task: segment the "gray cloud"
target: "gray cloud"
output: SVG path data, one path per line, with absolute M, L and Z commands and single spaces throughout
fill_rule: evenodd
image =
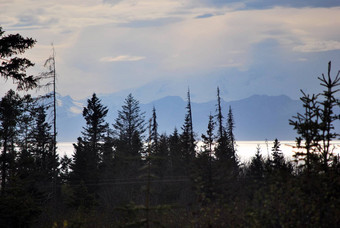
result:
M 125 0 L 103 0 L 103 3 L 106 3 L 114 5 L 119 3 Z
M 204 4 L 209 5 L 221 6 L 225 6 L 237 3 L 243 3 L 244 5 L 244 9 L 266 9 L 280 6 L 283 7 L 292 7 L 296 8 L 305 7 L 333 7 L 340 6 L 340 2 L 337 0 L 274 0 L 276 1 L 270 0 L 227 0 L 229 1 L 223 0 L 201 0 Z
M 293 50 L 301 52 L 322 52 L 334 50 L 340 50 L 340 43 L 339 41 L 329 40 L 327 41 L 312 41 L 305 43 L 305 44 L 294 47 Z
M 145 57 L 143 56 L 137 56 L 123 55 L 119 55 L 121 56 L 109 57 L 104 57 L 99 60 L 102 62 L 118 62 L 135 61 L 139 61 L 145 59 Z
M 121 27 L 137 28 L 150 27 L 159 27 L 178 22 L 183 21 L 183 19 L 178 17 L 165 17 L 167 18 L 162 18 L 147 20 L 136 20 L 125 23 L 122 23 L 118 25 Z
M 196 16 L 197 19 L 204 18 L 208 18 L 214 16 L 214 14 L 208 13 L 207 14 L 203 14 L 203 15 Z
M 308 78 L 325 68 L 328 61 L 339 59 L 340 16 L 338 8 L 313 8 L 313 4 L 305 8 L 292 8 L 279 7 L 273 8 L 274 4 L 266 1 L 227 1 L 231 4 L 224 5 L 224 1 L 210 1 L 200 5 L 197 1 L 155 0 L 134 1 L 130 0 L 105 2 L 100 4 L 89 0 L 76 5 L 73 1 L 61 0 L 53 4 L 46 1 L 28 0 L 27 6 L 19 0 L 0 9 L 0 21 L 6 22 L 3 26 L 6 31 L 18 32 L 38 40 L 37 46 L 27 52 L 27 56 L 35 62 L 38 68 L 50 54 L 50 42 L 54 43 L 57 54 L 58 80 L 58 92 L 78 98 L 89 96 L 92 92 L 107 93 L 122 91 L 139 91 L 138 96 L 153 99 L 160 96 L 184 94 L 189 85 L 196 100 L 214 100 L 217 84 L 229 92 L 223 97 L 228 100 L 243 98 L 256 93 L 274 95 L 286 94 L 296 98 L 299 94 L 299 88 L 318 87 L 317 83 Z M 247 10 L 256 6 L 260 10 Z M 340 69 L 336 62 L 333 69 Z M 283 1 L 279 1 L 279 5 L 284 6 Z
M 37 29 L 46 28 L 54 24 L 56 24 L 60 21 L 59 20 L 58 18 L 51 17 L 53 18 L 43 18 L 36 14 L 23 14 L 25 15 L 20 15 L 16 18 L 18 18 L 18 22 L 13 25 L 13 27 L 27 29 Z

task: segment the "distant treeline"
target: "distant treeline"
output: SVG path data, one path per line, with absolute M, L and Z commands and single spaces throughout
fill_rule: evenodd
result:
M 286 161 L 282 153 L 279 140 L 275 139 L 270 158 L 263 158 L 258 148 L 250 162 L 244 165 L 238 161 L 234 134 L 235 124 L 231 106 L 225 114 L 217 87 L 216 110 L 212 110 L 207 122 L 207 132 L 202 135 L 203 147 L 197 149 L 192 116 L 190 94 L 188 90 L 186 111 L 181 129 L 176 129 L 168 135 L 158 133 L 157 112 L 155 107 L 151 119 L 146 120 L 137 100 L 130 93 L 118 113 L 118 117 L 109 124 L 105 120 L 109 110 L 94 93 L 82 111 L 86 123 L 75 145 L 72 157 L 59 157 L 56 152 L 56 140 L 55 124 L 57 120 L 48 118 L 47 112 L 55 111 L 53 103 L 43 101 L 53 98 L 53 94 L 44 98 L 33 98 L 29 95 L 21 96 L 11 89 L 0 101 L 0 135 L 1 157 L 0 227 L 336 227 L 340 222 L 340 159 L 332 153 L 331 141 L 339 137 L 333 126 L 339 121 L 340 115 L 334 111 L 340 104 L 336 96 L 340 80 L 339 74 L 333 79 L 330 75 L 331 63 L 327 75 L 319 78 L 322 90 L 319 94 L 308 95 L 303 92 L 301 99 L 305 111 L 292 117 L 290 123 L 299 136 L 296 140 L 298 151 L 295 155 L 296 161 Z M 8 74 L 12 68 L 7 63 L 0 73 L 12 78 L 14 74 Z M 5 49 L 0 45 L 0 55 L 10 58 L 12 49 Z M 18 37 L 10 37 L 11 42 L 1 37 L 0 42 L 10 47 Z M 27 81 L 16 75 L 17 79 L 26 81 L 20 86 L 37 86 L 37 81 Z M 24 50 L 26 46 L 19 46 L 26 40 L 20 40 L 18 50 Z M 53 66 L 47 75 L 53 72 Z

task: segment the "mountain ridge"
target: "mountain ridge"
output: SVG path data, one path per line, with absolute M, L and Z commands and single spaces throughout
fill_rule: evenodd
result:
M 274 96 L 262 95 L 253 95 L 247 98 L 228 102 L 221 99 L 221 103 L 225 119 L 228 113 L 229 105 L 232 109 L 235 123 L 235 136 L 237 140 L 271 140 L 278 138 L 281 140 L 293 140 L 296 136 L 292 126 L 290 126 L 288 120 L 298 112 L 302 112 L 301 103 L 299 100 L 294 100 L 285 95 Z M 166 96 L 144 104 L 140 103 L 141 110 L 145 113 L 146 120 L 151 117 L 153 107 L 155 107 L 159 126 L 159 133 L 164 133 L 171 134 L 176 127 L 181 133 L 181 127 L 184 121 L 184 117 L 186 112 L 185 108 L 188 102 L 179 96 Z M 85 123 L 82 116 L 82 109 L 86 104 L 86 99 L 80 100 L 75 100 L 68 96 L 59 96 L 58 97 L 57 122 L 58 128 L 58 141 L 76 141 L 77 137 L 81 136 L 81 131 Z M 212 100 L 207 102 L 192 102 L 193 123 L 193 127 L 197 137 L 206 132 L 209 114 L 215 115 L 216 109 L 216 101 Z M 99 97 L 104 105 L 110 110 L 106 119 L 111 126 L 115 119 L 124 101 L 120 96 L 115 97 L 114 94 Z

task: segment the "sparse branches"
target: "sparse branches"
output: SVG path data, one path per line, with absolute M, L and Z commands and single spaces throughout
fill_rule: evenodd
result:
M 298 113 L 297 116 L 293 116 L 293 120 L 290 120 L 289 124 L 294 126 L 294 128 L 300 136 L 296 138 L 298 148 L 304 148 L 307 152 L 301 151 L 297 152 L 294 156 L 298 160 L 305 160 L 305 164 L 307 168 L 307 172 L 309 172 L 311 164 L 310 164 L 312 153 L 316 152 L 316 148 L 320 139 L 319 140 L 318 131 L 319 127 L 318 112 L 319 109 L 317 101 L 317 95 L 312 95 L 306 94 L 301 90 L 303 95 L 300 99 L 303 103 L 304 110 L 305 110 L 303 114 Z M 301 145 L 302 141 L 304 141 L 304 145 Z
M 328 164 L 331 159 L 332 153 L 330 144 L 332 139 L 336 139 L 335 138 L 340 135 L 332 130 L 334 130 L 334 122 L 340 119 L 340 115 L 335 113 L 334 112 L 334 108 L 339 105 L 339 100 L 335 96 L 336 93 L 340 91 L 340 89 L 335 88 L 340 85 L 340 76 L 339 78 L 340 70 L 333 80 L 330 74 L 331 70 L 331 61 L 328 64 L 328 74 L 326 78 L 324 74 L 322 74 L 322 78 L 318 76 L 318 79 L 322 82 L 319 84 L 325 88 L 323 92 L 318 96 L 323 96 L 324 100 L 317 102 L 321 105 L 319 112 L 318 112 L 320 120 L 319 129 L 320 127 L 320 135 L 321 145 L 318 145 L 318 148 L 321 154 L 323 166 L 323 169 L 326 171 L 328 168 Z
M 339 100 L 334 96 L 340 90 L 335 88 L 340 85 L 340 71 L 333 80 L 330 74 L 331 68 L 331 62 L 328 63 L 328 74 L 327 78 L 323 73 L 322 76 L 317 78 L 322 82 L 319 84 L 325 88 L 323 92 L 316 95 L 314 94 L 311 96 L 306 94 L 301 90 L 303 95 L 300 99 L 303 103 L 305 111 L 303 114 L 298 113 L 297 116 L 293 116 L 293 120 L 290 120 L 290 125 L 293 125 L 298 134 L 300 135 L 297 139 L 297 144 L 298 148 L 303 148 L 307 151 L 305 152 L 298 151 L 295 155 L 297 157 L 302 157 L 306 164 L 307 168 L 307 172 L 309 172 L 311 167 L 310 166 L 311 158 L 321 161 L 323 171 L 327 172 L 329 163 L 332 155 L 330 140 L 335 139 L 339 134 L 333 131 L 334 129 L 334 122 L 339 119 L 339 114 L 334 113 L 334 108 L 339 105 Z M 304 141 L 305 146 L 301 146 L 302 141 Z M 320 96 L 325 99 L 320 100 Z

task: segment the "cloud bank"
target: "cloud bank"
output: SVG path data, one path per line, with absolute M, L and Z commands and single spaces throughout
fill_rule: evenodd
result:
M 102 62 L 113 62 L 130 61 L 137 61 L 145 59 L 145 57 L 143 56 L 137 56 L 123 55 L 119 55 L 121 56 L 111 57 L 104 57 L 99 60 Z
M 37 39 L 38 43 L 33 49 L 27 52 L 27 56 L 36 63 L 35 72 L 43 71 L 42 64 L 51 52 L 51 42 L 55 46 L 57 57 L 58 89 L 60 93 L 78 98 L 89 96 L 91 92 L 109 93 L 148 87 L 155 88 L 146 92 L 152 93 L 151 97 L 184 94 L 189 85 L 197 100 L 214 99 L 216 85 L 222 86 L 226 99 L 238 99 L 255 93 L 272 95 L 285 94 L 296 98 L 300 88 L 314 88 L 319 83 L 310 79 L 311 75 L 317 75 L 325 70 L 328 61 L 340 59 L 340 9 L 338 1 L 227 1 L 214 0 L 210 1 L 202 0 L 198 1 L 190 0 L 181 1 L 173 0 L 104 0 L 66 1 L 19 0 L 15 1 L 3 1 L 0 10 L 0 25 L 9 33 L 18 33 Z M 167 82 L 167 89 L 157 90 L 156 86 Z M 340 63 L 334 62 L 334 69 L 340 69 Z

